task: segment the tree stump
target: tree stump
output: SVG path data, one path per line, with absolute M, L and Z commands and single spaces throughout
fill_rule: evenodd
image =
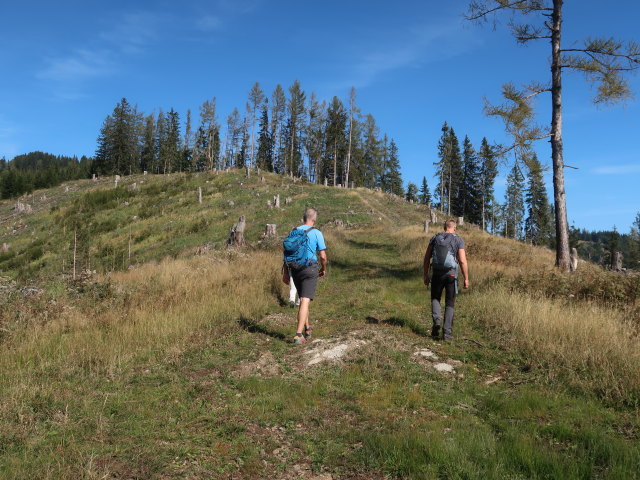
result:
M 275 196 L 274 197 L 274 207 L 276 208 L 280 208 L 280 196 L 279 194 Z
M 93 182 L 97 181 L 97 177 L 95 173 L 93 174 L 92 175 L 92 181 L 95 181 Z
M 115 188 L 119 187 L 118 186 L 118 184 L 120 180 L 120 175 L 115 175 Z
M 263 176 L 260 177 L 260 182 L 263 183 L 267 182 L 266 181 L 265 177 Z
M 230 200 L 228 202 L 227 200 L 227 204 L 229 207 L 233 207 L 235 205 L 234 201 Z
M 292 198 L 290 197 L 286 197 L 285 200 L 285 205 L 289 205 L 292 201 Z
M 267 208 L 269 209 L 273 209 L 273 205 L 271 200 L 267 200 Z
M 613 269 L 617 272 L 621 272 L 623 269 L 622 264 L 623 260 L 623 256 L 621 252 L 615 252 L 614 256 Z
M 198 187 L 198 203 L 201 204 L 202 204 L 202 187 Z
M 146 176 L 148 172 L 145 170 L 144 172 L 143 170 L 143 175 L 145 175 Z
M 459 226 L 463 226 L 464 224 L 464 218 L 462 217 L 458 217 L 457 220 L 457 225 Z
M 578 256 L 577 249 L 572 247 L 570 257 L 570 270 L 571 272 L 575 272 L 577 270 L 579 257 Z
M 336 227 L 340 227 L 340 228 L 344 227 L 344 223 L 343 220 L 339 219 L 334 219 L 334 221 L 333 222 Z
M 429 220 L 425 220 L 424 223 L 423 233 L 428 233 L 429 229 Z
M 244 235 L 244 231 L 246 226 L 245 216 L 241 216 L 238 221 L 230 230 L 229 238 L 227 244 L 228 247 L 243 246 L 245 245 Z
M 246 178 L 250 178 L 250 168 L 248 167 L 246 167 Z
M 7 253 L 8 252 L 10 247 L 7 243 L 3 243 L 2 246 L 2 251 L 3 253 Z
M 355 187 L 355 183 L 353 180 L 351 183 L 351 189 L 354 189 Z
M 328 179 L 326 176 L 324 179 L 324 186 L 327 187 L 328 185 Z
M 432 209 L 431 208 L 430 213 L 431 223 L 437 224 L 438 222 L 438 217 L 436 212 Z
M 130 187 L 130 189 L 135 191 L 136 189 L 137 191 L 137 184 L 135 181 Z
M 266 238 L 276 238 L 277 236 L 277 225 L 275 224 L 266 224 L 264 236 Z

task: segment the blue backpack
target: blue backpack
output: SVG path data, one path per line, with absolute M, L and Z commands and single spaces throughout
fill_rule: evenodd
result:
M 284 240 L 283 245 L 284 261 L 288 268 L 296 270 L 303 268 L 309 265 L 309 260 L 306 253 L 310 251 L 313 253 L 309 245 L 309 232 L 316 227 L 311 227 L 305 230 L 294 228 Z

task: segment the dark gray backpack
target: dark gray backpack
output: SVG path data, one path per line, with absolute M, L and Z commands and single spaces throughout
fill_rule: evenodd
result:
M 457 275 L 458 266 L 457 257 L 457 251 L 454 251 L 456 234 L 448 233 L 440 233 L 435 236 L 433 246 L 431 267 L 440 272 L 452 271 Z

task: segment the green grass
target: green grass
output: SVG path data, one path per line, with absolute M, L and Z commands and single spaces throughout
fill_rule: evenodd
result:
M 419 224 L 426 212 L 383 195 L 295 184 L 274 175 L 264 184 L 236 173 L 216 176 L 145 177 L 139 192 L 127 195 L 125 207 L 114 193 L 83 193 L 84 183 L 66 197 L 61 189 L 54 211 L 35 212 L 22 233 L 11 236 L 22 260 L 3 274 L 20 280 L 33 262 L 47 261 L 38 272 L 43 294 L 25 298 L 15 290 L 0 300 L 3 333 L 0 376 L 0 479 L 152 478 L 280 478 L 292 474 L 294 465 L 344 478 L 461 479 L 627 479 L 640 478 L 640 420 L 636 406 L 600 393 L 589 384 L 592 373 L 547 363 L 507 335 L 495 319 L 485 315 L 479 302 L 496 293 L 495 271 L 479 276 L 473 291 L 460 293 L 456 311 L 456 341 L 447 345 L 430 340 L 427 292 L 421 281 L 421 255 L 427 240 L 404 228 Z M 321 224 L 339 218 L 352 225 L 343 231 L 324 224 L 331 266 L 312 306 L 312 320 L 317 338 L 355 338 L 369 342 L 340 363 L 305 368 L 304 350 L 289 344 L 295 313 L 281 302 L 285 290 L 277 278 L 278 244 L 257 241 L 266 223 L 277 223 L 280 235 L 296 222 L 306 204 L 319 207 Z M 134 263 L 148 265 L 87 281 L 72 282 L 60 275 L 63 255 L 52 247 L 70 235 L 61 219 L 78 214 L 78 204 L 92 221 L 91 262 L 106 273 L 128 267 L 120 258 L 131 234 Z M 247 238 L 252 244 L 238 254 L 220 251 L 230 227 L 242 213 L 248 216 Z M 429 348 L 441 357 L 462 361 L 453 377 L 440 374 L 412 355 L 419 348 Z M 471 265 L 496 246 L 470 236 Z M 268 210 L 262 206 L 277 192 L 294 200 L 282 210 Z M 219 251 L 190 261 L 193 247 L 211 242 Z M 255 363 L 269 352 L 278 373 L 265 375 Z M 263 320 L 268 314 L 289 317 L 290 323 L 271 325 Z M 198 205 L 195 190 L 202 185 L 205 201 Z

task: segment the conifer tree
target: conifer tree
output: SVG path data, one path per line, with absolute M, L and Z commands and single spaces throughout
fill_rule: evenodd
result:
M 463 177 L 463 167 L 459 144 L 458 140 L 453 129 L 445 122 L 443 125 L 441 138 L 438 145 L 438 155 L 440 160 L 435 163 L 438 183 L 436 192 L 439 200 L 439 207 L 442 211 L 446 211 L 448 215 L 454 215 L 461 216 L 463 212 L 463 201 L 460 197 Z
M 301 134 L 304 123 L 305 105 L 305 93 L 301 88 L 298 80 L 295 80 L 289 89 L 290 98 L 287 106 L 288 116 L 289 138 L 287 139 L 289 143 L 289 155 L 286 173 L 293 175 L 300 174 L 302 170 L 300 148 L 303 143 L 298 138 Z
M 262 103 L 264 99 L 264 92 L 262 91 L 258 82 L 256 82 L 253 86 L 249 93 L 249 98 L 251 131 L 250 147 L 251 151 L 249 165 L 252 169 L 255 165 L 255 154 L 254 150 L 255 146 L 254 135 L 255 125 L 257 118 L 257 114 L 258 108 Z
M 527 207 L 527 217 L 525 221 L 525 239 L 535 245 L 540 245 L 547 244 L 551 233 L 551 219 L 549 215 L 548 204 L 548 198 L 543 176 L 543 168 L 534 152 L 526 158 L 525 163 L 527 167 L 527 188 L 525 196 Z
M 354 123 L 358 110 L 356 106 L 356 92 L 355 87 L 351 87 L 349 94 L 349 132 L 347 152 L 346 165 L 344 169 L 345 174 L 344 175 L 343 184 L 348 187 L 350 179 L 350 169 L 352 152 L 354 132 Z
M 431 198 L 431 194 L 428 185 L 426 177 L 423 177 L 422 186 L 421 184 L 420 193 L 420 203 L 427 205 L 431 204 L 432 199 Z
M 567 218 L 563 152 L 562 118 L 562 74 L 566 68 L 583 73 L 588 81 L 598 84 L 595 103 L 614 103 L 624 101 L 631 97 L 631 91 L 623 73 L 640 68 L 640 47 L 634 42 L 623 43 L 612 38 L 601 38 L 587 37 L 581 47 L 574 39 L 570 48 L 562 48 L 561 42 L 563 33 L 563 0 L 471 0 L 466 18 L 475 21 L 482 21 L 503 12 L 512 14 L 509 26 L 517 42 L 523 44 L 536 40 L 550 41 L 551 53 L 551 86 L 535 83 L 527 86 L 521 96 L 520 103 L 543 93 L 550 93 L 552 112 L 550 130 L 546 132 L 534 128 L 529 130 L 527 142 L 550 137 L 553 172 L 556 242 L 556 266 L 567 272 L 570 268 L 569 227 Z M 508 118 L 513 117 L 520 107 L 517 101 L 515 107 L 492 113 Z M 515 20 L 518 14 L 526 19 L 522 24 Z
M 309 114 L 309 121 L 306 134 L 306 147 L 309 164 L 309 178 L 311 182 L 320 183 L 324 177 L 323 158 L 325 142 L 326 106 L 324 100 L 321 104 L 317 99 L 314 93 L 311 94 L 308 110 Z
M 630 232 L 630 256 L 629 263 L 633 270 L 640 270 L 640 212 L 638 212 L 636 216 Z
M 482 229 L 486 230 L 487 220 L 493 210 L 494 194 L 494 189 L 495 179 L 498 173 L 498 164 L 494 148 L 490 146 L 485 136 L 482 141 L 479 153 L 480 165 L 480 192 Z M 492 232 L 495 231 L 493 224 L 492 226 Z
M 400 171 L 400 165 L 397 146 L 392 138 L 389 145 L 387 172 L 386 175 L 388 179 L 388 192 L 401 196 L 403 193 L 402 177 Z
M 198 169 L 204 169 L 211 170 L 214 168 L 222 168 L 220 161 L 220 126 L 217 120 L 217 100 L 214 96 L 211 100 L 205 100 L 200 107 L 200 121 L 194 149 L 194 162 Z
M 274 152 L 273 137 L 272 139 L 268 113 L 268 101 L 266 98 L 263 103 L 259 126 L 259 132 L 257 153 L 256 160 L 256 166 L 261 169 L 267 171 L 273 171 L 273 156 Z
M 187 109 L 187 114 L 185 126 L 185 131 L 184 138 L 182 144 L 182 150 L 181 155 L 182 159 L 181 166 L 181 171 L 193 171 L 193 141 L 194 135 L 192 129 L 191 109 Z
M 460 197 L 462 205 L 462 216 L 469 222 L 477 225 L 481 224 L 482 218 L 482 203 L 481 192 L 482 186 L 481 167 L 479 158 L 475 150 L 468 137 L 466 135 L 463 144 L 463 173 L 462 186 L 460 192 Z
M 285 157 L 283 154 L 282 144 L 283 132 L 285 123 L 284 119 L 286 110 L 286 97 L 282 87 L 279 83 L 275 88 L 272 94 L 271 109 L 271 133 L 274 143 L 274 151 L 273 172 L 283 173 L 285 169 Z
M 138 127 L 136 123 L 137 113 L 129 104 L 125 97 L 115 107 L 112 114 L 104 122 L 98 140 L 98 147 L 96 153 L 96 169 L 99 173 L 111 175 L 119 174 L 123 175 L 132 173 L 136 166 L 138 146 L 137 135 Z
M 155 132 L 155 119 L 152 113 L 145 117 L 144 124 L 140 157 L 140 167 L 141 171 L 149 171 L 154 172 L 154 167 L 156 163 Z
M 505 195 L 504 216 L 504 236 L 518 239 L 522 239 L 522 228 L 524 220 L 524 213 L 525 213 L 523 192 L 524 194 L 524 177 L 518 162 L 515 162 L 507 178 L 507 186 Z
M 393 185 L 394 193 L 400 195 L 404 194 L 401 178 L 399 187 L 397 184 L 397 178 L 392 178 L 390 160 L 387 156 L 387 166 L 383 165 L 384 153 L 381 148 L 380 134 L 379 129 L 372 114 L 367 114 L 364 119 L 363 127 L 363 156 L 362 161 L 358 166 L 358 176 L 360 180 L 359 185 L 372 189 L 380 186 L 386 182 L 388 190 L 391 190 Z M 397 158 L 397 147 L 395 153 Z M 381 178 L 385 176 L 384 182 Z
M 341 101 L 335 95 L 327 111 L 325 137 L 325 169 L 324 176 L 332 179 L 332 185 L 336 186 L 338 181 L 343 175 L 342 167 L 343 165 L 342 161 L 346 156 L 346 152 L 348 145 L 348 140 L 346 134 L 347 114 Z
M 418 198 L 418 187 L 413 183 L 409 182 L 405 196 L 405 199 L 410 202 L 417 202 Z
M 172 107 L 166 118 L 166 144 L 164 149 L 165 153 L 165 170 L 167 174 L 180 169 L 182 160 L 182 149 L 180 143 L 181 138 L 180 131 L 180 127 L 179 114 Z

